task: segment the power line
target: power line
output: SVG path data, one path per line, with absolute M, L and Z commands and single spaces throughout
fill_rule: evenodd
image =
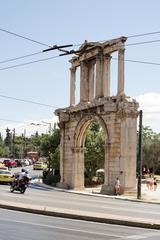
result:
M 2 68 L 0 68 L 0 71 L 9 69 L 18 67 L 28 65 L 39 62 L 41 62 L 56 58 L 60 57 L 64 55 L 67 55 L 65 54 L 62 54 L 54 56 L 48 58 L 40 59 L 24 63 L 20 64 L 18 64 Z M 2 61 L 0 61 L 0 64 L 8 62 L 17 60 L 28 57 L 41 54 L 42 53 L 46 51 L 40 51 L 42 52 L 38 52 L 22 56 L 6 60 Z M 160 42 L 160 40 L 158 39 L 156 40 L 141 42 L 133 43 L 124 45 L 127 47 L 130 46 L 145 44 L 151 43 Z M 151 62 L 135 60 L 126 60 L 125 58 L 125 61 L 138 63 L 154 65 L 160 65 L 160 63 Z M 74 54 L 74 52 L 76 51 L 72 50 L 71 49 L 70 54 Z M 112 59 L 117 60 L 116 58 L 112 58 Z M 73 46 L 75 46 L 74 44 Z
M 0 68 L 0 72 L 1 71 L 5 70 L 19 67 L 32 64 L 34 63 L 41 62 L 53 59 L 60 57 L 62 56 L 58 55 L 55 55 L 57 56 L 54 56 L 47 58 L 37 60 L 24 63 L 10 66 L 8 67 Z M 143 64 L 152 65 L 159 66 L 160 64 L 160 63 L 152 62 L 144 61 L 136 60 L 126 59 L 123 61 L 128 62 L 130 62 Z M 113 57 L 112 59 L 114 60 L 118 60 L 118 59 Z
M 9 69 L 14 68 L 21 67 L 22 66 L 29 65 L 34 63 L 46 61 L 52 59 L 60 57 L 58 56 L 60 55 L 55 55 L 57 56 L 54 56 L 47 58 L 36 60 L 24 63 L 10 66 L 8 67 L 0 68 L 0 71 Z
M 55 46 L 48 48 L 50 49 L 42 50 L 42 51 L 29 54 L 18 57 L 13 58 L 1 61 L 0 60 L 0 64 L 5 64 L 3 63 L 14 61 L 25 58 L 41 54 L 42 53 L 53 50 L 56 50 L 68 52 L 67 50 L 63 50 L 60 48 L 67 48 L 73 46 L 72 44 L 67 44 L 69 45 L 60 45 L 62 46 L 54 45 Z
M 0 121 L 13 122 L 17 123 L 21 123 L 21 124 L 26 122 L 15 120 L 9 119 L 0 118 Z M 143 111 L 144 114 L 160 114 L 160 112 L 147 112 Z M 33 125 L 35 124 L 31 124 L 29 125 Z M 37 127 L 39 125 L 38 123 Z M 0 128 L 1 130 L 1 126 Z M 26 123 L 26 124 L 27 124 L 28 123 Z
M 138 34 L 127 36 L 127 38 L 132 38 L 146 36 L 151 35 L 160 34 L 160 31 L 154 31 L 156 32 L 151 32 Z
M 36 40 L 26 37 L 21 35 L 7 30 L 0 28 L 0 31 L 13 35 L 17 37 L 22 38 L 24 39 L 38 44 L 41 45 L 49 47 L 52 47 L 49 45 Z
M 24 36 L 14 33 L 4 29 L 0 29 L 0 31 L 3 31 L 16 36 L 29 40 L 33 42 L 35 42 L 44 46 L 46 46 L 50 48 L 48 49 L 47 50 L 48 51 L 53 49 L 57 49 L 60 50 L 60 46 L 55 45 L 51 47 L 52 46 L 46 45 L 48 44 L 41 43 L 32 39 L 24 37 Z M 29 57 L 40 54 L 43 52 L 46 52 L 46 50 L 43 50 L 40 52 L 32 53 L 27 55 L 23 55 L 23 56 L 13 58 L 6 60 L 0 61 L 0 64 L 17 60 Z M 160 42 L 159 38 L 158 40 L 154 40 L 150 41 L 140 42 L 128 44 L 124 45 L 128 47 L 129 46 L 139 45 L 151 43 Z M 153 32 L 141 34 L 128 36 L 127 38 L 131 38 L 136 37 L 149 35 L 158 34 L 160 33 L 158 30 L 157 32 Z M 79 46 L 82 44 L 73 44 L 75 45 L 69 44 L 71 45 L 65 45 L 68 46 L 72 46 L 77 47 L 75 46 Z M 106 41 L 108 40 L 100 40 L 100 42 Z
M 145 61 L 133 60 L 129 59 L 125 59 L 124 61 L 126 62 L 130 62 L 144 64 L 151 65 L 155 65 L 159 66 L 160 64 L 160 63 L 152 62 Z M 118 60 L 118 59 L 113 57 L 112 59 L 114 60 Z M 0 68 L 0 70 L 1 70 L 1 69 Z M 123 60 L 122 60 L 122 61 L 123 61 Z
M 1 61 L 0 60 L 0 64 L 1 64 L 13 61 L 21 59 L 28 57 L 34 56 L 39 54 L 44 53 L 42 51 L 40 52 L 33 53 L 31 54 L 25 55 L 18 57 L 13 58 Z
M 43 43 L 41 42 L 30 38 L 16 33 L 5 29 L 0 28 L 0 31 L 10 34 L 14 36 L 19 37 L 32 42 L 45 46 L 49 47 L 49 48 L 53 46 L 47 45 L 49 44 Z M 152 31 L 154 32 L 150 32 L 137 34 L 127 36 L 127 38 L 133 38 L 145 36 L 152 35 L 160 34 L 160 31 Z M 78 46 L 82 44 L 76 44 L 72 46 Z M 103 41 L 108 41 L 106 40 L 100 40 Z
M 25 102 L 32 104 L 41 105 L 42 106 L 54 108 L 58 108 L 58 107 L 47 104 L 37 102 L 23 99 L 12 97 L 4 95 L 0 95 L 0 97 L 14 100 L 18 101 Z
M 125 46 L 128 46 L 126 47 L 131 46 L 137 45 L 148 44 L 153 43 L 160 42 L 160 40 L 159 39 L 155 40 L 147 41 L 134 43 L 129 44 L 125 44 Z
M 22 121 L 15 120 L 7 119 L 0 118 L 0 121 L 4 121 L 13 122 L 22 123 Z

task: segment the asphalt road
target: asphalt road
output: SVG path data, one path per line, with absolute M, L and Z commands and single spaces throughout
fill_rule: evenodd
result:
M 137 221 L 137 219 L 141 222 L 153 222 L 160 221 L 160 213 L 158 204 L 151 204 L 140 202 L 127 201 L 123 200 L 106 197 L 98 196 L 92 196 L 77 194 L 70 192 L 66 192 L 62 190 L 58 189 L 53 189 L 52 187 L 45 185 L 41 183 L 36 180 L 31 183 L 25 194 L 21 194 L 18 192 L 11 193 L 8 185 L 0 185 L 0 198 L 4 203 L 8 202 L 10 204 L 15 203 L 19 205 L 22 204 L 27 206 L 28 203 L 33 209 L 39 207 L 45 210 L 49 208 L 55 209 L 59 212 L 63 212 L 67 211 L 73 214 L 81 214 L 85 216 L 90 215 L 98 217 L 111 218 L 115 218 Z M 36 175 L 41 175 L 41 171 L 36 172 L 34 171 L 32 172 Z
M 126 239 L 135 240 L 141 239 L 146 240 L 160 240 L 160 231 L 135 228 L 114 225 L 104 224 L 75 220 L 43 216 L 34 214 L 24 213 L 8 210 L 0 209 L 0 240 L 21 240 L 19 239 L 27 240 L 29 239 L 34 240 L 88 240 L 122 240 L 128 240 Z
M 31 183 L 25 194 L 21 194 L 18 192 L 10 193 L 8 185 L 0 185 L 0 200 L 26 204 L 30 204 L 34 206 L 52 207 L 62 211 L 66 209 L 76 212 L 77 211 L 81 211 L 85 214 L 89 213 L 90 214 L 94 213 L 98 216 L 101 214 L 108 214 L 118 216 L 132 217 L 134 219 L 139 218 L 144 219 L 150 219 L 154 221 L 160 219 L 160 213 L 158 204 L 150 204 L 141 202 L 137 202 L 127 201 L 116 199 L 100 197 L 90 196 L 60 191 L 62 190 L 53 189 L 50 187 L 40 183 Z

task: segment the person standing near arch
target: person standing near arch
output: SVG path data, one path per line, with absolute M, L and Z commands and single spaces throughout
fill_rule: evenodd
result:
M 120 192 L 121 188 L 120 190 L 121 186 L 120 181 L 118 177 L 116 178 L 115 187 L 115 194 L 118 195 L 120 194 Z

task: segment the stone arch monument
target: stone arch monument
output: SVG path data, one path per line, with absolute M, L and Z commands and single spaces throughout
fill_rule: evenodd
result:
M 124 44 L 126 40 L 125 36 L 102 43 L 98 42 L 85 42 L 79 49 L 78 53 L 70 61 L 71 65 L 70 72 L 70 106 L 63 109 L 57 109 L 56 113 L 59 117 L 59 124 L 61 131 L 60 158 L 60 164 L 61 182 L 59 185 L 72 189 L 79 190 L 84 188 L 84 148 L 86 133 L 87 129 L 93 121 L 99 122 L 103 129 L 105 134 L 105 162 L 104 166 L 105 174 L 105 180 L 101 190 L 101 192 L 108 194 L 113 194 L 114 190 L 115 179 L 119 176 L 123 191 L 135 191 L 136 185 L 136 155 L 137 131 L 138 103 L 133 99 L 125 95 L 124 88 Z M 111 56 L 113 52 L 118 52 L 118 75 L 117 92 L 116 96 L 110 96 L 110 70 Z M 76 72 L 77 68 L 80 68 L 80 101 L 77 105 L 75 93 L 76 87 Z

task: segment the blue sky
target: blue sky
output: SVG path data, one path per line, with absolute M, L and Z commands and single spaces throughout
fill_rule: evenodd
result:
M 159 14 L 160 4 L 160 0 L 136 0 L 132 1 L 126 0 L 117 1 L 99 0 L 83 0 L 79 1 L 71 0 L 29 0 L 25 1 L 17 0 L 12 1 L 6 0 L 1 2 L 0 15 L 0 29 L 4 29 L 38 41 L 48 45 L 75 44 L 73 45 L 82 44 L 84 40 L 93 41 L 98 41 L 144 33 L 160 31 Z M 70 80 L 69 71 L 70 64 L 68 62 L 71 56 L 60 57 L 46 61 L 10 69 L 2 70 L 2 68 L 58 55 L 57 51 L 50 52 L 41 54 L 16 61 L 3 64 L 0 63 L 0 95 L 29 100 L 59 107 L 65 107 L 69 105 L 69 84 Z M 160 101 L 160 66 L 126 62 L 125 67 L 126 78 L 125 85 L 125 91 L 127 95 L 139 99 L 141 108 L 146 112 L 154 109 L 155 114 L 148 114 L 144 112 L 144 118 L 145 124 L 149 125 L 156 131 L 160 131 L 159 123 Z M 44 120 L 49 122 L 53 120 L 55 108 L 47 107 L 11 100 L 0 96 L 0 132 L 8 126 L 16 128 L 19 133 L 25 128 L 30 134 L 29 125 L 30 122 L 40 123 Z M 9 59 L 41 51 L 47 47 L 0 31 L 0 61 Z M 147 44 L 131 46 L 126 47 L 126 59 L 160 63 L 160 42 Z M 160 39 L 160 34 L 155 34 L 142 37 L 132 38 L 128 38 L 127 44 Z M 116 77 L 115 70 L 117 67 L 117 61 L 112 59 L 112 88 L 111 93 L 115 95 L 116 83 Z M 32 126 L 32 132 L 40 128 Z M 11 122 L 13 120 L 21 122 L 21 128 L 18 122 Z M 7 119 L 11 121 L 2 121 L 2 119 Z

